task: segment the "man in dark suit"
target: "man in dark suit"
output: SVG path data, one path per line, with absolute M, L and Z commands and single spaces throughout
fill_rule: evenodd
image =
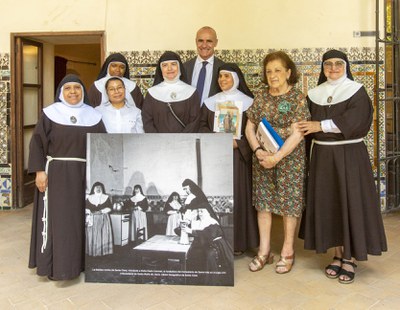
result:
M 205 25 L 197 31 L 195 43 L 196 42 L 198 56 L 184 63 L 184 66 L 188 80 L 188 83 L 197 88 L 201 97 L 201 105 L 205 99 L 215 94 L 219 91 L 218 86 L 218 68 L 225 62 L 214 56 L 214 49 L 217 45 L 218 41 L 217 35 L 214 29 Z M 202 81 L 202 76 L 205 77 L 204 82 L 199 82 L 199 76 Z M 201 72 L 203 67 L 205 68 L 205 73 Z

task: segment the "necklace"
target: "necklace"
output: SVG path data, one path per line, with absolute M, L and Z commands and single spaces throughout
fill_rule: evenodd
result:
M 340 88 L 340 87 L 343 83 L 345 80 L 344 78 L 344 80 L 337 84 L 336 85 L 335 89 L 333 90 L 332 94 L 327 97 L 327 102 L 329 105 L 330 108 L 331 106 L 331 102 L 332 104 L 333 99 L 338 88 Z

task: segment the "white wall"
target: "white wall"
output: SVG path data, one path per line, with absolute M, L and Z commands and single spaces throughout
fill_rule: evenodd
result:
M 288 48 L 341 47 L 375 46 L 374 37 L 360 38 L 353 38 L 353 31 L 375 31 L 375 0 L 304 0 L 300 1 L 290 0 L 205 0 L 201 1 L 161 0 L 72 0 L 68 1 L 56 0 L 2 0 L 1 7 L 0 52 L 9 52 L 10 32 L 67 31 L 75 31 L 106 30 L 106 51 L 159 50 L 186 50 L 195 48 L 194 39 L 196 30 L 205 24 L 216 28 L 220 40 L 218 49 Z

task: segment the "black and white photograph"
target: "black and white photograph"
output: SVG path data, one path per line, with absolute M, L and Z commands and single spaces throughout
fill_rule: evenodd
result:
M 233 187 L 232 134 L 89 134 L 87 141 L 87 170 L 85 223 L 86 231 L 86 239 L 85 282 L 154 284 L 229 286 L 234 285 L 233 256 Z

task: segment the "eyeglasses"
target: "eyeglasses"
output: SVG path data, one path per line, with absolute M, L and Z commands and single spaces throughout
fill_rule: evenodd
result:
M 326 68 L 330 68 L 331 70 L 334 66 L 335 67 L 340 69 L 344 67 L 345 63 L 344 61 L 337 61 L 333 62 L 329 61 L 325 61 L 323 64 L 323 66 Z
M 125 88 L 121 86 L 120 86 L 116 88 L 108 88 L 107 91 L 111 93 L 122 92 Z

